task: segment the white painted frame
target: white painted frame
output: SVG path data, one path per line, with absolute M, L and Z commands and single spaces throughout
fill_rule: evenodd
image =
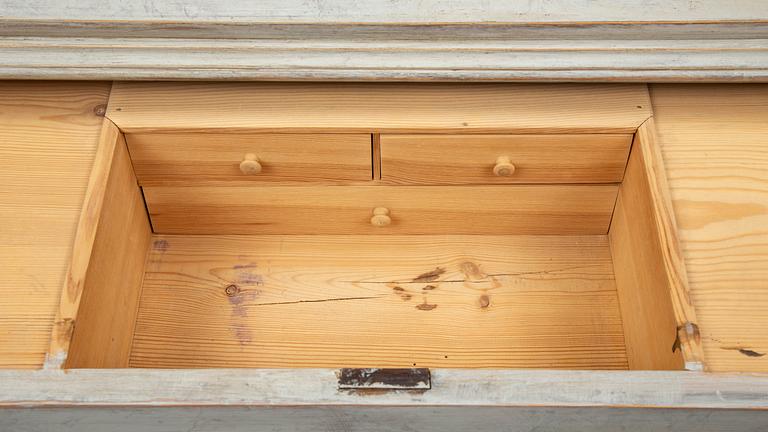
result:
M 757 0 L 670 0 L 666 1 L 548 0 L 505 1 L 461 0 L 389 1 L 359 0 L 264 0 L 257 2 L 199 0 L 182 2 L 97 0 L 0 0 L 0 78 L 22 79 L 217 80 L 377 80 L 562 81 L 727 81 L 768 81 L 768 2 Z M 106 370 L 0 371 L 0 430 L 56 431 L 289 430 L 493 431 L 562 430 L 612 431 L 621 428 L 654 431 L 764 430 L 768 422 L 768 374 L 713 374 L 694 372 L 515 371 L 432 369 L 432 389 L 420 392 L 399 391 L 367 394 L 338 390 L 335 369 Z
M 768 424 L 768 374 L 709 374 L 697 372 L 639 372 L 484 370 L 433 369 L 430 391 L 390 391 L 366 393 L 338 390 L 336 369 L 244 369 L 166 370 L 127 369 L 123 370 L 82 370 L 0 371 L 0 430 L 49 431 L 167 431 L 172 430 L 217 431 L 223 430 L 274 431 L 318 430 L 341 431 L 499 431 L 557 430 L 562 431 L 612 431 L 621 429 L 686 432 L 763 430 Z
M 202 0 L 178 2 L 151 0 L 139 2 L 80 0 L 3 0 L 0 4 L 0 78 L 23 79 L 208 80 L 320 80 L 627 81 L 650 82 L 687 81 L 768 82 L 768 2 L 760 0 L 669 0 L 665 1 L 551 0 L 498 1 L 468 0 L 385 1 L 369 0 L 263 0 L 256 2 Z

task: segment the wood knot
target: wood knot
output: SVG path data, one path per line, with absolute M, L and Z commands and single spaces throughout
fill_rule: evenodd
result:
M 103 117 L 106 113 L 107 105 L 105 104 L 98 104 L 100 105 L 96 105 L 93 109 L 93 111 L 96 116 Z
M 232 297 L 235 296 L 240 293 L 240 289 L 237 285 L 231 284 L 232 285 L 228 285 L 225 289 L 225 293 L 228 297 Z
M 481 308 L 485 308 L 489 307 L 490 303 L 490 300 L 488 295 L 481 295 L 479 298 L 479 304 Z

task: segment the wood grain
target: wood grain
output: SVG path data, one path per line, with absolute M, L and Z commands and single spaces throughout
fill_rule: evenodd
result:
M 622 179 L 632 139 L 631 135 L 588 134 L 580 135 L 390 135 L 381 136 L 382 179 L 384 183 L 399 184 L 494 184 L 527 183 L 617 183 Z M 494 175 L 493 168 L 498 156 L 507 156 L 515 168 L 514 173 L 508 177 Z
M 680 349 L 684 360 L 686 369 L 691 370 L 700 370 L 706 366 L 700 338 L 697 315 L 691 299 L 689 283 L 678 232 L 679 230 L 672 203 L 667 177 L 654 119 L 652 117 L 637 129 L 636 142 L 640 148 L 647 177 L 650 195 L 653 203 L 652 209 L 657 229 L 656 233 L 660 246 L 659 256 L 661 257 L 674 313 L 677 323 L 677 337 L 675 348 Z
M 121 133 L 109 119 L 103 119 L 97 147 L 79 220 L 72 250 L 71 259 L 64 284 L 59 297 L 59 305 L 54 318 L 45 368 L 58 368 L 66 360 L 71 342 L 97 236 L 101 223 L 107 224 L 111 221 L 102 220 L 104 204 L 108 197 L 108 188 L 118 149 L 118 142 Z
M 319 132 L 370 133 L 379 132 L 508 133 L 632 133 L 651 114 L 646 86 L 623 84 L 589 85 L 577 84 L 421 84 L 381 83 L 176 83 L 117 82 L 114 86 L 107 115 L 126 133 L 214 131 L 237 132 Z M 552 107 L 557 106 L 557 114 L 553 116 Z
M 498 185 L 494 186 L 327 186 L 173 187 L 157 186 L 143 188 L 155 232 L 169 234 L 577 234 L 607 234 L 618 186 L 612 185 Z M 384 227 L 372 227 L 370 220 L 376 207 L 385 207 L 390 210 L 391 224 Z
M 674 370 L 683 368 L 684 360 L 680 348 L 675 343 L 678 337 L 678 325 L 672 304 L 673 286 L 669 281 L 670 275 L 664 259 L 663 249 L 668 247 L 661 233 L 663 229 L 656 218 L 657 197 L 650 191 L 654 187 L 647 171 L 652 168 L 645 164 L 649 146 L 636 137 L 623 182 L 620 187 L 609 235 L 617 289 L 626 343 L 629 366 L 631 370 Z
M 691 300 L 696 310 L 707 370 L 713 371 L 768 372 L 768 313 L 768 215 L 768 85 L 708 85 L 682 86 L 652 86 L 655 120 L 670 187 L 689 279 Z
M 606 236 L 573 237 L 565 236 L 392 236 L 387 238 L 363 236 L 155 236 L 147 267 L 130 366 L 135 367 L 428 367 L 626 369 L 627 365 L 609 250 Z
M 98 113 L 103 113 L 110 89 L 110 83 L 90 82 L 75 83 L 57 82 L 0 82 L 0 158 L 3 164 L 0 174 L 0 286 L 0 368 L 37 368 L 41 366 L 49 346 L 52 327 L 70 257 L 70 253 L 103 120 Z
M 106 126 L 108 141 L 101 141 L 97 164 L 108 163 L 94 168 L 95 180 L 89 187 L 84 223 L 80 225 L 85 231 L 82 238 L 79 231 L 73 255 L 88 258 L 84 263 L 76 263 L 72 266 L 67 291 L 62 296 L 61 316 L 64 323 L 74 329 L 65 364 L 66 368 L 116 368 L 127 367 L 146 260 L 151 234 L 151 229 L 141 193 L 134 175 L 124 137 L 113 127 Z M 66 349 L 66 341 L 59 339 L 63 332 L 54 330 L 53 348 L 61 350 Z M 103 152 L 109 157 L 101 158 Z
M 172 184 L 203 184 L 209 182 L 237 181 L 255 183 L 280 181 L 284 182 L 329 181 L 341 180 L 364 181 L 372 179 L 371 136 L 367 134 L 187 134 L 131 134 L 126 137 L 137 178 L 142 185 Z M 255 175 L 244 175 L 238 165 L 249 152 L 256 155 L 263 171 Z

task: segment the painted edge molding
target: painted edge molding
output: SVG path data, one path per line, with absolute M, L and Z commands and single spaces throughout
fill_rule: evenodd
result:
M 199 406 L 340 406 L 344 405 L 387 406 L 462 406 L 511 407 L 520 406 L 739 409 L 768 410 L 768 374 L 708 374 L 696 372 L 615 372 L 593 371 L 432 369 L 432 386 L 431 390 L 376 392 L 362 395 L 356 390 L 338 390 L 338 369 L 218 369 L 196 370 L 104 369 L 76 369 L 74 370 L 0 371 L 0 408 L 64 406 L 119 406 L 142 407 Z
M 768 3 L 752 0 L 666 0 L 662 2 L 651 0 L 622 1 L 598 0 L 514 0 L 491 2 L 484 0 L 422 0 L 415 2 L 408 0 L 261 0 L 257 2 L 247 2 L 232 0 L 193 0 L 189 1 L 145 0 L 138 2 L 128 2 L 117 0 L 4 0 L 0 5 L 0 17 L 12 17 L 67 20 L 76 19 L 101 20 L 115 19 L 126 20 L 242 21 L 249 20 L 275 23 L 284 22 L 382 22 L 521 22 L 540 21 L 563 22 L 588 21 L 602 22 L 611 21 L 629 21 L 752 20 L 768 18 Z
M 343 22 L 301 23 L 168 21 L 68 21 L 0 18 L 0 78 L 19 79 L 127 80 L 267 80 L 512 81 L 731 82 L 768 82 L 768 21 L 565 23 L 552 22 L 400 23 L 353 23 Z

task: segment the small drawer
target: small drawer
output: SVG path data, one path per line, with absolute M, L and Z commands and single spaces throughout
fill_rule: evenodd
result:
M 498 184 L 521 183 L 616 183 L 622 180 L 631 144 L 632 135 L 616 134 L 586 134 L 582 135 L 381 135 L 381 165 L 382 181 L 392 184 Z
M 174 184 L 199 184 L 222 181 L 285 182 L 366 181 L 372 179 L 371 138 L 370 134 L 218 134 L 182 133 L 166 134 L 138 133 L 126 135 L 126 139 L 137 178 L 141 185 Z
M 215 187 L 144 187 L 144 195 L 155 232 L 167 234 L 490 234 L 551 234 L 572 235 L 605 234 L 609 227 L 618 189 L 616 185 L 534 185 L 490 186 L 282 186 L 249 186 Z

